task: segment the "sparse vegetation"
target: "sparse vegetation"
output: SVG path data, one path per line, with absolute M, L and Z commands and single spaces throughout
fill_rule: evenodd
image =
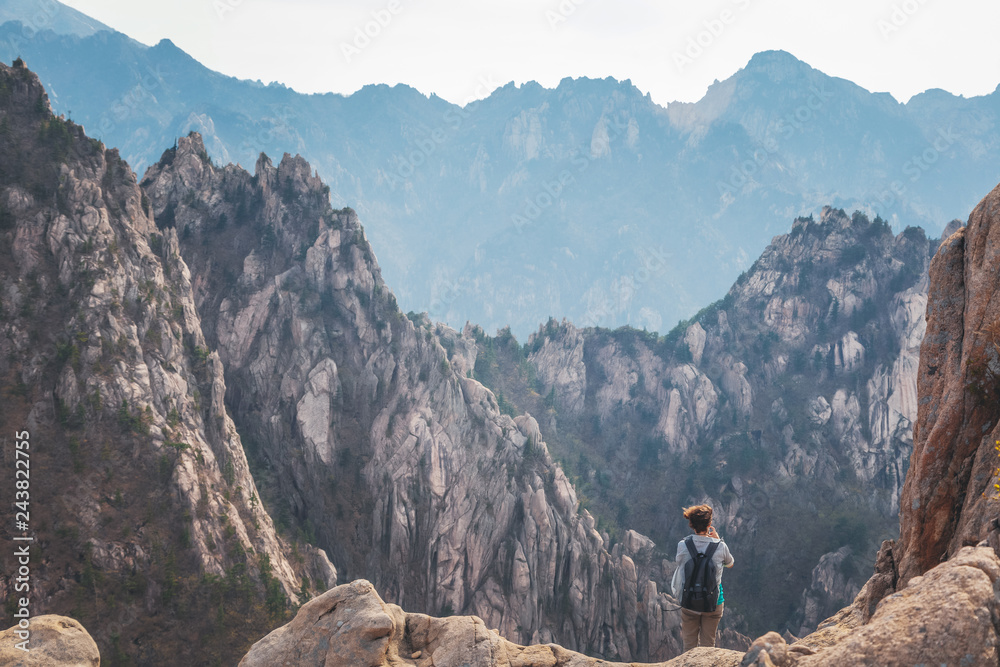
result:
M 1000 500 L 1000 440 L 996 440 L 994 448 L 997 458 L 995 461 L 996 466 L 993 471 L 993 477 L 997 479 L 997 481 L 993 483 L 992 488 L 990 491 L 992 500 Z M 986 492 L 982 493 L 985 497 Z
M 994 408 L 997 398 L 1000 394 L 1000 319 L 987 325 L 976 333 L 979 342 L 971 350 L 967 364 L 967 388 L 978 406 Z

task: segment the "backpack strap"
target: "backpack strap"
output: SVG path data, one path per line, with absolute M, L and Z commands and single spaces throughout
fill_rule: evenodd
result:
M 688 550 L 690 556 L 693 561 L 697 562 L 697 559 L 700 554 L 696 549 L 693 540 L 693 536 L 688 536 L 684 542 Z
M 693 561 L 697 561 L 698 556 L 701 555 L 697 550 L 694 544 L 693 536 L 688 536 L 684 542 L 688 550 L 690 556 Z M 721 542 L 712 542 L 706 550 L 704 554 L 706 560 L 711 559 Z

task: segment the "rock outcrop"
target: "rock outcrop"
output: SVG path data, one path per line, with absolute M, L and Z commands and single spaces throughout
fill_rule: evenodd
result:
M 560 328 L 552 320 L 546 328 L 547 335 L 542 342 L 539 348 L 532 353 L 530 361 L 538 371 L 541 384 L 550 392 L 562 411 L 569 416 L 578 417 L 583 415 L 587 385 L 586 378 L 586 366 L 584 362 L 584 335 L 569 323 L 564 321 Z
M 830 665 L 876 665 L 888 667 L 919 665 L 995 665 L 1000 657 L 1000 600 L 996 591 L 1000 575 L 1000 559 L 991 547 L 963 547 L 954 557 L 921 575 L 911 578 L 904 589 L 885 598 L 867 623 L 860 624 L 849 608 L 822 626 L 816 633 L 790 645 L 774 632 L 756 640 L 743 659 L 742 666 L 820 667 Z
M 780 634 L 771 631 L 753 641 L 746 653 L 724 649 L 697 648 L 667 662 L 655 663 L 660 667 L 726 666 L 731 667 L 822 667 L 830 665 L 877 665 L 881 667 L 900 667 L 924 664 L 985 666 L 998 664 L 1000 601 L 996 592 L 1000 581 L 1000 559 L 991 547 L 965 547 L 950 560 L 911 580 L 905 589 L 886 598 L 868 622 L 863 622 L 848 608 L 822 625 L 816 633 L 790 643 Z M 330 590 L 306 604 L 293 621 L 258 641 L 240 663 L 240 667 L 290 666 L 303 667 L 385 667 L 401 665 L 429 667 L 625 667 L 625 663 L 609 662 L 583 656 L 554 644 L 523 646 L 510 643 L 476 616 L 438 618 L 404 612 L 398 605 L 384 603 L 369 582 L 361 580 Z
M 952 558 L 967 546 L 985 544 L 1000 551 L 1000 522 L 996 519 L 1000 493 L 1000 336 L 1000 279 L 995 267 L 1000 249 L 1000 185 L 977 205 L 964 229 L 949 225 L 955 232 L 942 243 L 931 264 L 926 333 L 921 348 L 918 383 L 919 407 L 914 430 L 914 450 L 901 499 L 899 541 L 884 544 L 873 576 L 853 604 L 858 614 L 867 615 L 883 600 L 941 562 Z
M 966 226 L 944 242 L 932 264 L 926 335 L 921 349 L 919 383 L 921 400 L 915 430 L 915 448 L 903 494 L 899 543 L 894 550 L 896 567 L 901 586 L 967 545 L 986 539 L 996 548 L 1000 548 L 1000 527 L 996 523 L 998 495 L 996 490 L 1000 433 L 1000 275 L 997 271 L 997 258 L 1000 253 L 1000 187 L 996 188 L 974 209 Z
M 255 644 L 240 663 L 240 667 L 384 667 L 403 665 L 422 667 L 626 667 L 625 663 L 609 662 L 581 655 L 554 644 L 521 646 L 508 641 L 476 616 L 441 618 L 405 612 L 397 605 L 384 603 L 370 582 L 359 580 L 331 590 L 311 601 L 300 610 L 292 622 L 275 630 Z M 670 661 L 658 664 L 662 667 L 737 667 L 743 654 L 731 650 L 699 648 Z
M 355 212 L 330 208 L 328 191 L 301 158 L 286 155 L 277 166 L 262 155 L 252 176 L 237 166 L 215 167 L 207 159 L 199 136 L 182 138 L 141 181 L 164 234 L 176 235 L 189 267 L 209 349 L 217 350 L 226 375 L 226 401 L 254 463 L 267 473 L 276 510 L 328 551 L 342 576 L 367 578 L 386 599 L 423 612 L 476 614 L 507 637 L 524 643 L 556 641 L 580 650 L 621 659 L 673 656 L 678 650 L 677 619 L 671 599 L 661 591 L 672 570 L 655 556 L 652 541 L 631 532 L 614 544 L 596 530 L 594 517 L 580 509 L 575 490 L 549 454 L 537 422 L 529 414 L 505 415 L 497 396 L 472 377 L 477 352 L 474 340 L 416 315 L 403 316 L 385 283 Z
M 20 627 L 16 625 L 0 633 L 0 664 L 9 667 L 99 667 L 101 660 L 98 648 L 92 637 L 80 623 L 71 618 L 55 615 L 42 615 L 30 619 L 27 636 L 16 634 Z M 22 647 L 17 647 L 20 642 L 24 642 Z
M 875 571 L 852 604 L 822 624 L 818 630 L 790 647 L 772 637 L 756 641 L 743 664 L 825 665 L 830 664 L 867 664 L 890 665 L 935 664 L 995 665 L 1000 659 L 1000 562 L 1000 526 L 996 519 L 1000 493 L 1000 437 L 998 399 L 1000 395 L 1000 275 L 996 270 L 1000 246 L 1000 186 L 975 208 L 965 228 L 949 224 L 950 236 L 943 241 L 931 264 L 926 329 L 919 360 L 918 413 L 914 429 L 914 450 L 900 502 L 900 540 L 884 542 L 878 554 Z M 798 644 L 804 657 L 790 661 L 787 654 Z

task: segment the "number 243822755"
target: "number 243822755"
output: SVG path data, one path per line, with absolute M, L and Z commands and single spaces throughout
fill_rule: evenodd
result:
M 26 525 L 30 519 L 29 507 L 30 499 L 30 445 L 29 441 L 30 435 L 26 430 L 15 434 L 15 505 L 19 511 L 16 513 L 15 520 L 18 526 L 23 526 L 26 530 Z

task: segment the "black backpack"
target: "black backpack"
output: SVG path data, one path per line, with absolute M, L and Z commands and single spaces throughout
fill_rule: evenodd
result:
M 686 609 L 698 612 L 712 612 L 716 609 L 719 596 L 716 567 L 712 559 L 714 554 L 720 542 L 714 542 L 708 546 L 704 554 L 698 553 L 695 547 L 693 537 L 685 538 L 685 544 L 691 557 L 685 564 L 685 583 L 682 595 L 681 606 Z

